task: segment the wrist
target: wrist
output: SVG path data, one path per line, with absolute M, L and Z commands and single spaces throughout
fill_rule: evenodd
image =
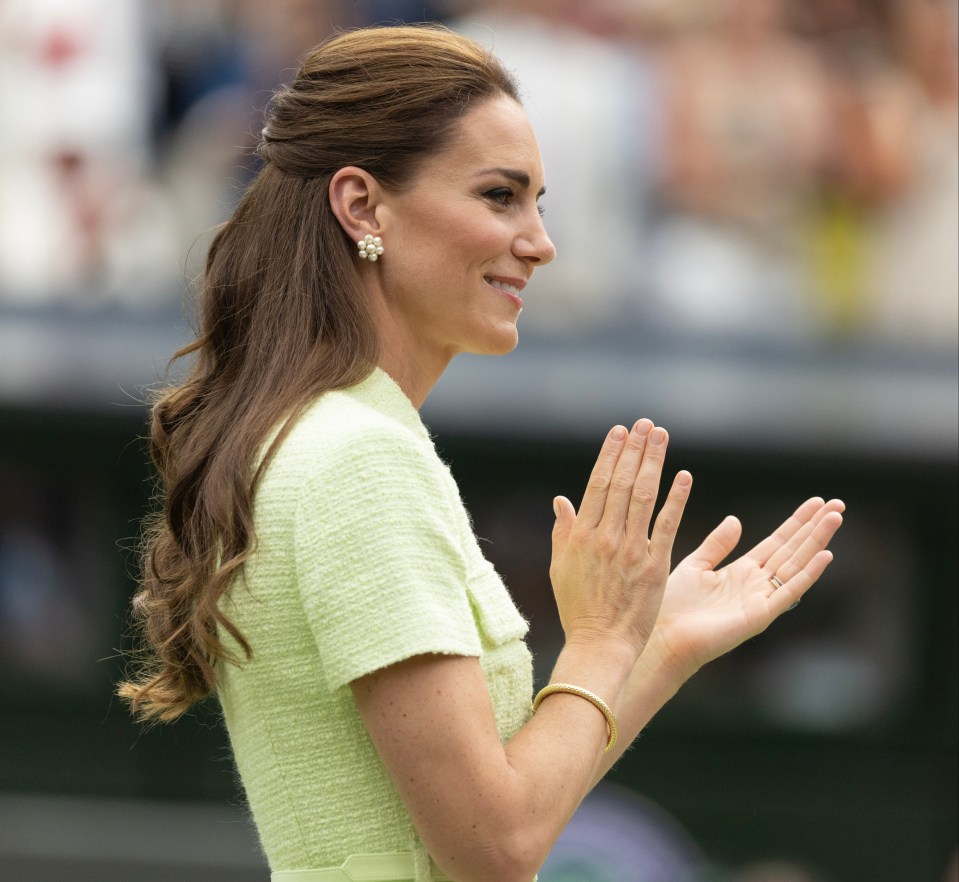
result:
M 551 695 L 562 694 L 570 694 L 576 697 L 587 701 L 596 707 L 607 721 L 607 742 L 603 753 L 607 753 L 615 747 L 618 739 L 618 725 L 615 714 L 606 702 L 595 693 L 573 684 L 554 682 L 538 692 L 532 704 L 532 712 L 535 714 L 543 700 Z
M 567 642 L 558 657 L 550 678 L 550 683 L 562 682 L 575 684 L 596 694 L 613 707 L 618 704 L 622 690 L 636 664 L 638 654 L 634 648 L 623 641 L 612 639 L 598 640 L 571 640 Z
M 695 674 L 700 667 L 682 658 L 671 650 L 662 628 L 658 625 L 654 629 L 647 644 L 646 648 L 637 665 L 648 675 L 676 691 Z

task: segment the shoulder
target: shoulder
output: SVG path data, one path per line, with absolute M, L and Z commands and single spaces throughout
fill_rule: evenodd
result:
M 338 469 L 358 459 L 367 462 L 388 461 L 394 463 L 407 461 L 423 465 L 436 457 L 430 438 L 411 405 L 407 404 L 413 416 L 402 414 L 402 418 L 378 402 L 373 402 L 349 389 L 327 392 L 321 398 L 309 405 L 297 419 L 275 455 L 277 465 L 297 467 L 307 465 L 310 472 Z
M 272 458 L 261 486 L 269 494 L 267 487 L 284 487 L 285 508 L 295 499 L 325 506 L 346 498 L 355 506 L 366 494 L 373 493 L 381 500 L 386 493 L 404 498 L 448 496 L 451 478 L 418 414 L 400 390 L 381 373 L 358 387 L 325 393 L 300 414 Z
M 290 449 L 330 450 L 350 446 L 357 443 L 371 443 L 371 439 L 386 437 L 400 442 L 412 440 L 414 436 L 410 429 L 390 414 L 353 395 L 350 390 L 335 390 L 326 393 L 307 407 L 295 422 L 283 444 L 283 448 Z

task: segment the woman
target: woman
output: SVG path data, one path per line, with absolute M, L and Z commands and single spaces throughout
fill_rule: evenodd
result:
M 308 55 L 292 85 L 276 95 L 259 147 L 264 167 L 212 244 L 201 293 L 201 334 L 184 352 L 196 356 L 189 377 L 153 407 L 152 445 L 163 484 L 163 509 L 148 537 L 144 578 L 134 604 L 153 660 L 120 690 L 141 718 L 171 720 L 212 691 L 220 696 L 236 759 L 274 880 L 530 881 L 578 804 L 660 707 L 699 666 L 761 630 L 802 596 L 831 560 L 825 546 L 841 522 L 841 502 L 812 499 L 755 550 L 716 572 L 739 538 L 739 522 L 728 518 L 669 576 L 670 550 L 692 482 L 687 472 L 677 474 L 659 516 L 653 514 L 668 437 L 648 420 L 610 430 L 579 508 L 558 496 L 550 574 L 567 639 L 547 689 L 531 714 L 531 667 L 524 622 L 477 544 L 451 475 L 440 461 L 416 411 L 454 354 L 508 352 L 515 346 L 523 286 L 554 254 L 539 211 L 544 175 L 535 140 L 510 76 L 480 46 L 439 28 L 389 28 L 340 35 Z

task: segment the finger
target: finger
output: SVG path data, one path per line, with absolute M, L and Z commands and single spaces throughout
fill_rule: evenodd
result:
M 705 538 L 701 545 L 697 548 L 682 561 L 680 565 L 689 565 L 702 570 L 711 570 L 717 568 L 734 550 L 742 535 L 742 526 L 739 520 L 733 516 L 728 516 Z
M 578 516 L 586 527 L 594 527 L 599 523 L 602 517 L 613 473 L 622 451 L 628 433 L 624 426 L 617 425 L 608 433 L 589 478 Z
M 815 532 L 826 517 L 833 513 L 841 513 L 845 508 L 844 502 L 835 499 L 823 504 L 815 513 L 812 518 L 800 527 L 787 542 L 774 552 L 766 561 L 763 568 L 768 572 L 778 575 L 780 579 L 784 578 L 780 571 L 785 562 L 791 559 Z
M 637 421 L 627 439 L 613 474 L 600 527 L 621 535 L 626 523 L 634 487 L 646 447 L 649 434 L 653 427 L 652 421 L 644 418 Z
M 768 598 L 768 607 L 774 618 L 791 609 L 804 595 L 820 577 L 834 557 L 829 550 L 824 550 L 817 553 L 809 562 L 804 569 L 800 571 Z
M 809 562 L 821 551 L 825 549 L 843 522 L 842 514 L 834 510 L 828 512 L 818 520 L 815 527 L 786 560 L 782 561 L 773 572 L 784 584 L 808 566 Z
M 777 529 L 748 552 L 745 556 L 755 561 L 762 567 L 776 551 L 788 542 L 816 513 L 824 503 L 822 498 L 814 497 L 805 502 Z
M 669 493 L 663 506 L 655 520 L 649 547 L 650 554 L 655 558 L 668 563 L 671 558 L 673 545 L 692 487 L 692 475 L 687 471 L 680 471 L 675 477 Z
M 631 491 L 627 519 L 627 535 L 631 543 L 649 538 L 649 528 L 659 491 L 659 486 L 669 439 L 666 430 L 660 427 L 654 427 L 648 436 L 639 470 Z
M 567 498 L 559 496 L 554 499 L 553 505 L 555 518 L 552 534 L 552 557 L 554 561 L 562 554 L 567 544 L 570 532 L 575 521 L 576 515 L 575 507 Z

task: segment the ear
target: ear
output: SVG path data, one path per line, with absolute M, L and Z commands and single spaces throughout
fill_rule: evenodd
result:
M 331 179 L 329 187 L 329 196 L 331 208 L 338 221 L 351 240 L 358 241 L 368 234 L 378 235 L 382 232 L 378 212 L 383 200 L 383 190 L 374 177 L 364 170 L 355 166 L 348 166 L 338 170 Z

